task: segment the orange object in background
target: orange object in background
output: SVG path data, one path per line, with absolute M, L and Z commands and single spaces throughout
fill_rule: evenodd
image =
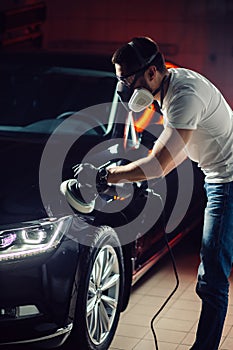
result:
M 151 122 L 154 116 L 155 110 L 154 105 L 149 106 L 151 107 L 146 108 L 146 109 L 140 117 L 135 121 L 134 122 L 135 130 L 138 132 L 142 132 Z
M 166 61 L 166 67 L 167 69 L 172 68 L 178 68 L 179 66 L 172 62 L 168 61 Z

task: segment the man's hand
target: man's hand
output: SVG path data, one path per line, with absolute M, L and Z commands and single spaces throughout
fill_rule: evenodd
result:
M 82 164 L 78 164 L 73 167 L 74 173 L 74 177 L 78 181 L 80 189 L 81 188 L 86 188 L 88 192 L 89 191 L 93 193 L 100 193 L 104 192 L 107 188 L 107 183 L 108 171 L 103 167 L 97 168 L 93 165 L 89 163 L 80 163 Z

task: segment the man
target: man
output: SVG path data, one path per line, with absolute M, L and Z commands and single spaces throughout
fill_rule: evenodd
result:
M 74 179 L 66 181 L 61 185 L 61 190 L 72 207 L 84 213 L 93 211 L 96 194 L 96 190 L 93 185 L 96 177 L 98 192 L 106 188 L 107 183 L 130 182 L 142 181 L 148 179 L 163 177 L 180 164 L 187 156 L 198 163 L 205 175 L 205 186 L 207 197 L 207 205 L 205 212 L 201 253 L 201 260 L 198 271 L 198 278 L 196 290 L 202 301 L 202 308 L 195 341 L 192 350 L 217 350 L 220 342 L 228 304 L 229 276 L 231 271 L 233 258 L 233 117 L 231 109 L 218 89 L 203 76 L 193 71 L 182 68 L 177 68 L 166 69 L 164 59 L 157 44 L 148 37 L 138 37 L 118 49 L 114 54 L 112 59 L 118 80 L 119 95 L 126 108 L 136 112 L 143 110 L 152 103 L 159 103 L 164 119 L 164 130 L 155 143 L 151 153 L 146 157 L 130 163 L 112 168 L 99 170 L 89 164 L 81 164 L 75 167 Z M 87 200 L 82 195 L 82 188 L 88 189 Z
M 109 169 L 107 176 L 108 183 L 131 182 L 164 176 L 184 160 L 187 156 L 198 163 L 205 175 L 205 187 L 208 201 L 205 213 L 201 254 L 201 260 L 198 272 L 197 293 L 202 300 L 202 308 L 196 336 L 196 340 L 191 349 L 196 350 L 218 350 L 228 305 L 229 276 L 231 271 L 233 256 L 233 119 L 232 110 L 216 87 L 203 76 L 193 71 L 182 68 L 166 70 L 163 56 L 160 52 L 157 44 L 148 37 L 138 37 L 120 48 L 115 52 L 112 59 L 119 82 L 119 93 L 124 104 L 131 110 L 138 111 L 145 107 L 154 100 L 159 102 L 164 118 L 164 130 L 154 145 L 152 152 L 146 157 L 125 165 Z

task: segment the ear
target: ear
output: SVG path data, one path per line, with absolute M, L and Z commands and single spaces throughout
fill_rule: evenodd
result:
M 147 71 L 148 73 L 148 77 L 150 81 L 154 79 L 156 72 L 157 71 L 156 66 L 152 65 L 154 66 L 150 66 Z

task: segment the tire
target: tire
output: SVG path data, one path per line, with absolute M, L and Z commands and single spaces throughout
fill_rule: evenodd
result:
M 76 314 L 73 328 L 68 342 L 72 344 L 70 348 L 73 350 L 108 350 L 114 336 L 118 323 L 123 300 L 124 280 L 124 264 L 122 250 L 116 232 L 111 228 L 107 226 L 102 226 L 98 228 L 95 228 L 93 233 L 87 239 L 88 245 L 82 247 L 81 259 L 79 266 L 79 279 L 78 294 L 76 306 Z

